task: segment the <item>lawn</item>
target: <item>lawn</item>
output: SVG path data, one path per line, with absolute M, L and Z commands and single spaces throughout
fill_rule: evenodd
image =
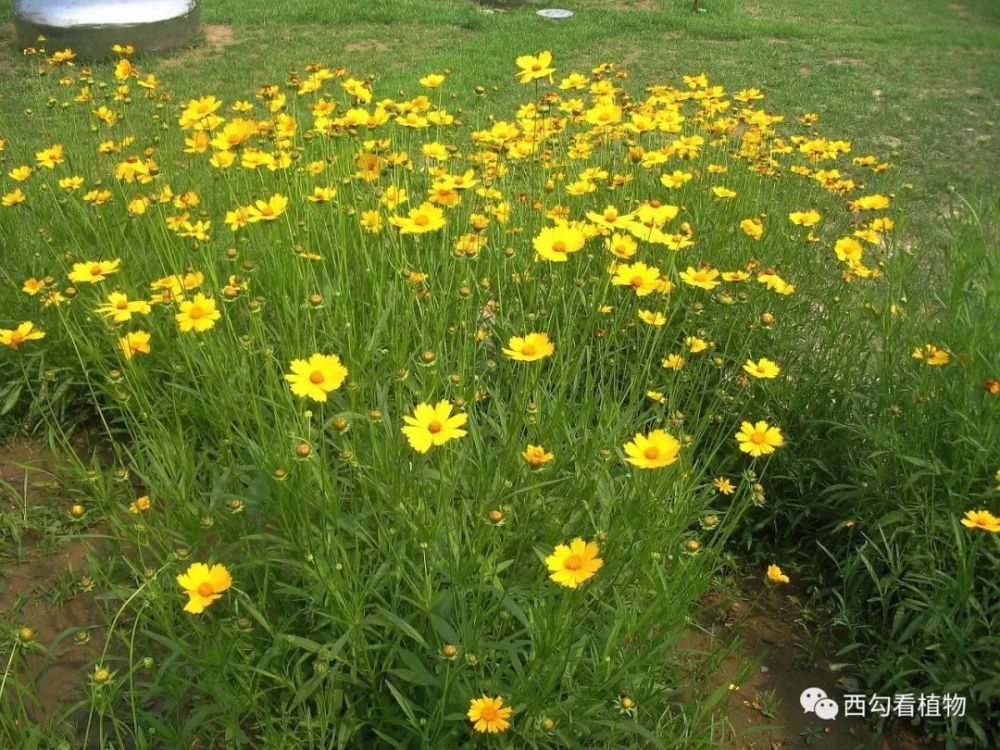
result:
M 567 2 L 572 19 L 542 20 L 537 2 L 260 2 L 203 2 L 204 37 L 158 59 L 119 53 L 93 65 L 13 51 L 10 2 L 0 2 L 0 621 L 0 744 L 16 747 L 358 747 L 715 748 L 896 743 L 906 730 L 948 747 L 993 746 L 997 643 L 1000 468 L 1000 323 L 995 124 L 1000 114 L 1000 8 L 994 2 L 702 2 Z M 962 695 L 966 710 L 826 722 L 799 709 L 799 690 L 820 685 L 831 693 Z

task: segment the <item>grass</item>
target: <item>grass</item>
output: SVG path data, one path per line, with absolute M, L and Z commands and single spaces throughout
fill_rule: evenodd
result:
M 119 746 L 448 747 L 480 741 L 464 716 L 474 697 L 501 695 L 516 713 L 499 744 L 520 747 L 711 747 L 721 735 L 711 695 L 686 700 L 689 678 L 674 648 L 718 577 L 727 549 L 742 546 L 760 571 L 774 561 L 805 582 L 843 627 L 843 655 L 858 655 L 853 671 L 872 690 L 961 692 L 971 697 L 968 720 L 926 724 L 953 745 L 988 744 L 997 644 L 989 629 L 998 607 L 995 536 L 958 522 L 973 507 L 995 507 L 997 399 L 981 387 L 996 371 L 997 334 L 976 322 L 998 319 L 994 182 L 998 9 L 991 3 L 828 2 L 807 11 L 800 2 L 710 3 L 708 15 L 693 15 L 686 3 L 574 3 L 570 22 L 544 22 L 526 7 L 492 14 L 466 2 L 298 3 L 291 7 L 236 0 L 203 4 L 213 44 L 138 62 L 171 96 L 116 101 L 110 63 L 95 66 L 92 103 L 74 104 L 80 80 L 65 89 L 37 57 L 0 63 L 1 196 L 15 187 L 7 172 L 59 138 L 72 169 L 111 193 L 111 205 L 88 209 L 39 167 L 25 184 L 30 201 L 0 212 L 8 261 L 0 271 L 0 328 L 40 320 L 47 337 L 0 355 L 0 405 L 9 430 L 40 430 L 59 445 L 85 420 L 105 435 L 114 458 L 76 460 L 75 493 L 111 548 L 95 574 L 110 629 L 76 704 L 30 736 L 39 745 L 63 736 Z M 653 82 L 688 89 L 679 76 L 704 72 L 730 92 L 759 85 L 781 136 L 849 138 L 853 156 L 871 153 L 893 165 L 881 173 L 830 159 L 858 184 L 844 197 L 788 169 L 811 164 L 792 147 L 780 179 L 747 171 L 740 126 L 690 162 L 673 155 L 665 171 L 689 167 L 697 179 L 672 193 L 633 158 L 636 142 L 651 150 L 675 138 L 658 133 L 593 136 L 594 156 L 580 155 L 562 132 L 548 143 L 558 164 L 496 152 L 507 170 L 496 170 L 469 137 L 547 90 L 513 83 L 515 56 L 553 49 L 558 77 L 609 60 L 631 72 L 605 80 L 640 102 Z M 261 147 L 294 150 L 290 169 L 214 170 L 204 154 L 186 154 L 177 118 L 188 99 L 209 94 L 256 102 L 255 117 L 271 119 L 254 93 L 262 83 L 284 83 L 313 61 L 372 77 L 377 99 L 416 97 L 422 73 L 448 71 L 446 86 L 428 95 L 457 116 L 458 126 L 418 132 L 386 125 L 392 146 L 364 145 L 365 134 L 305 138 L 312 116 L 291 90 L 287 108 L 300 127 L 286 147 L 255 134 Z M 696 243 L 682 254 L 643 244 L 640 255 L 677 286 L 671 293 L 637 296 L 610 283 L 600 237 L 567 263 L 534 261 L 531 241 L 553 222 L 543 212 L 563 203 L 576 220 L 611 203 L 629 211 L 651 196 L 675 202 Z M 358 215 L 381 205 L 389 183 L 408 189 L 414 207 L 432 179 L 420 149 L 429 133 L 459 150 L 449 169 L 490 180 L 501 196 L 465 194 L 440 231 L 413 236 L 361 228 Z M 178 304 L 118 328 L 93 311 L 112 289 L 147 297 L 151 281 L 191 270 L 222 313 L 203 334 L 177 331 Z M 865 254 L 882 278 L 846 280 L 832 245 L 876 215 L 844 208 L 846 197 L 889 195 L 896 231 L 880 233 Z M 423 455 L 399 431 L 417 404 L 443 400 L 465 417 L 467 432 Z M 315 353 L 339 354 L 349 374 L 325 403 L 302 400 L 285 382 L 292 361 Z M 574 538 L 594 540 L 606 565 L 577 591 L 547 579 L 546 557 Z M 98 285 L 76 282 L 71 304 L 45 308 L 19 289 L 29 275 L 65 291 L 73 263 L 122 257 L 122 269 Z M 193 562 L 223 563 L 234 582 L 202 615 L 187 614 L 176 579 Z M 0 736 L 13 739 L 31 719 L 33 687 L 16 656 L 32 644 L 14 634 Z M 94 156 L 98 142 L 127 135 L 150 150 L 162 171 L 146 188 L 112 176 L 121 156 Z M 796 289 L 732 284 L 709 291 L 684 282 L 700 262 L 734 270 L 776 268 Z M 676 463 L 647 473 L 622 461 L 626 442 L 657 428 L 676 435 L 682 443 Z M 749 460 L 732 439 L 742 420 L 779 424 L 787 442 L 769 459 Z M 292 199 L 278 220 L 228 230 L 224 214 L 276 193 Z M 377 187 L 355 173 L 357 153 L 406 149 L 415 169 L 383 167 Z M 540 362 L 514 363 L 500 349 L 532 330 L 551 335 L 556 354 Z M 564 190 L 586 164 L 634 178 L 577 198 Z M 153 200 L 166 183 L 198 194 L 188 219 L 213 222 L 207 237 L 178 219 L 183 205 Z M 122 359 L 117 336 L 142 324 L 154 336 L 151 354 Z M 812 206 L 824 214 L 815 246 L 785 216 Z M 782 378 L 751 381 L 740 366 L 763 355 L 780 361 Z M 530 442 L 555 453 L 553 464 L 533 472 L 520 454 Z M 945 368 L 910 357 L 930 342 L 951 353 Z M 453 253 L 472 220 L 487 249 Z M 90 113 L 100 102 L 123 114 L 114 126 L 98 125 Z M 766 231 L 759 243 L 740 230 L 740 220 L 763 215 Z M 333 206 L 305 200 L 318 183 L 338 189 Z M 668 313 L 664 326 L 636 323 L 641 307 Z M 688 360 L 678 372 L 658 364 L 670 352 Z M 122 208 L 142 192 L 150 199 L 130 218 Z M 736 484 L 733 498 L 715 492 L 720 475 Z M 710 185 L 735 188 L 732 202 L 713 197 Z M 6 512 L 3 525 L 20 545 L 18 520 Z M 344 111 L 350 104 L 335 80 L 326 84 Z M 686 134 L 702 126 L 688 102 Z M 808 111 L 820 115 L 815 129 L 796 120 Z M 146 494 L 152 509 L 128 508 Z

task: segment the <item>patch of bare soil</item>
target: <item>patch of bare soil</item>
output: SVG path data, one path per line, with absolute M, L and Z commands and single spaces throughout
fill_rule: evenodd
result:
M 957 3 L 950 3 L 947 7 L 954 12 L 957 16 L 963 20 L 975 20 L 975 14 L 967 7 Z
M 709 689 L 727 685 L 727 698 L 721 711 L 734 731 L 727 745 L 734 750 L 852 750 L 856 748 L 873 748 L 879 750 L 929 750 L 942 747 L 912 735 L 903 727 L 892 726 L 877 740 L 862 718 L 841 716 L 825 721 L 803 710 L 799 697 L 807 688 L 819 688 L 843 707 L 843 692 L 840 686 L 841 675 L 827 650 L 810 641 L 803 627 L 795 623 L 802 618 L 797 598 L 769 591 L 745 592 L 742 599 L 724 604 L 719 599 L 705 602 L 713 616 L 712 628 L 726 643 L 738 637 L 738 647 L 708 679 Z M 681 647 L 697 652 L 712 651 L 720 642 L 702 631 L 693 631 L 681 642 Z
M 658 9 L 658 3 L 653 0 L 616 0 L 615 5 L 616 8 L 626 10 L 654 11 Z
M 238 42 L 233 27 L 222 24 L 207 24 L 202 26 L 203 43 L 197 41 L 191 45 L 181 48 L 163 56 L 159 62 L 168 67 L 178 65 L 200 62 L 224 51 Z
M 18 52 L 14 43 L 14 30 L 13 23 L 4 23 L 0 25 L 0 71 L 5 72 L 14 71 Z
M 37 721 L 56 718 L 77 699 L 87 680 L 87 671 L 103 645 L 103 616 L 88 588 L 89 565 L 88 557 L 95 545 L 79 536 L 62 541 L 54 553 L 43 529 L 28 526 L 24 531 L 21 542 L 29 546 L 20 563 L 0 556 L 0 625 L 15 630 L 30 628 L 34 639 L 25 647 L 25 657 L 16 661 L 11 677 L 22 684 L 34 685 L 38 701 L 26 699 L 9 685 L 5 700 L 25 700 L 29 715 Z M 58 462 L 51 452 L 30 441 L 16 441 L 0 448 L 0 509 L 9 513 L 23 512 L 31 519 L 53 505 L 61 512 L 72 502 L 52 473 Z M 46 542 L 47 554 L 38 548 Z
M 17 629 L 28 627 L 34 631 L 34 639 L 25 658 L 13 672 L 22 683 L 34 684 L 39 702 L 27 704 L 28 712 L 39 721 L 61 715 L 80 695 L 87 682 L 89 669 L 103 646 L 103 616 L 93 597 L 85 589 L 89 567 L 87 558 L 90 548 L 87 542 L 71 539 L 55 555 L 30 559 L 20 565 L 0 568 L 0 609 Z
M 876 143 L 887 146 L 892 149 L 898 149 L 902 144 L 902 140 L 899 138 L 888 134 L 884 134 L 876 137 L 875 139 Z
M 53 455 L 36 443 L 26 440 L 14 440 L 0 448 L 0 480 L 19 489 L 26 481 L 31 482 L 40 480 L 51 479 L 50 473 L 55 462 Z
M 382 41 L 375 39 L 365 39 L 348 43 L 344 45 L 344 52 L 348 53 L 357 52 L 367 52 L 371 51 L 378 52 L 385 52 L 390 49 L 390 45 Z
M 235 35 L 232 27 L 222 24 L 210 24 L 203 27 L 203 31 L 208 46 L 215 49 L 223 49 L 235 43 Z

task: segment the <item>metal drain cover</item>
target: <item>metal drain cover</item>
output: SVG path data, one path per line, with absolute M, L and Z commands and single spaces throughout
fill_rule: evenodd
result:
M 571 17 L 575 14 L 571 10 L 548 8 L 537 11 L 537 15 L 544 18 L 557 20 L 564 19 Z

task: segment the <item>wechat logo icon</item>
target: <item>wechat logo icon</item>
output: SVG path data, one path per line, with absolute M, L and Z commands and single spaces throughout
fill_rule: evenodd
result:
M 800 694 L 800 703 L 805 713 L 814 713 L 819 718 L 825 721 L 835 719 L 839 712 L 839 704 L 834 700 L 830 699 L 822 689 L 814 687 L 808 687 Z

